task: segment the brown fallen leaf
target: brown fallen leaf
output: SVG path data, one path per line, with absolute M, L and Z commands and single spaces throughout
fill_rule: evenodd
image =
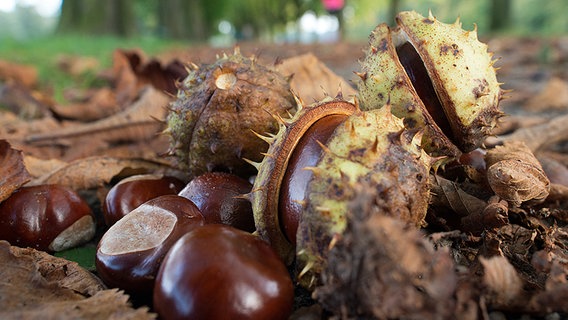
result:
M 148 60 L 141 50 L 124 50 L 118 49 L 113 52 L 113 59 L 112 76 L 118 103 L 124 103 L 132 100 L 139 90 L 141 88 L 147 85 L 151 85 L 159 91 L 166 92 L 173 95 L 177 93 L 176 81 L 180 81 L 187 76 L 188 72 L 182 63 L 177 60 L 173 60 L 169 64 L 165 65 L 155 59 Z
M 544 313 L 561 312 L 565 314 L 568 313 L 568 305 L 566 302 L 568 298 L 568 285 L 567 281 L 568 273 L 566 267 L 561 265 L 560 261 L 553 261 L 550 274 L 546 282 L 546 290 L 541 292 L 533 297 L 530 302 L 528 309 L 534 312 L 535 310 Z
M 541 112 L 547 110 L 564 110 L 568 109 L 568 83 L 557 77 L 552 77 L 546 84 L 542 91 L 527 101 L 524 107 L 533 112 Z
M 83 136 L 88 136 L 90 140 L 102 140 L 107 142 L 120 141 L 134 141 L 148 139 L 157 134 L 162 124 L 159 120 L 164 120 L 167 112 L 166 107 L 171 98 L 167 95 L 151 87 L 146 87 L 135 102 L 123 111 L 98 121 L 75 125 L 52 131 L 29 135 L 25 140 L 29 143 L 37 143 L 49 140 L 54 140 L 75 138 Z
M 10 61 L 0 60 L 0 80 L 12 80 L 28 88 L 32 88 L 36 86 L 38 78 L 38 71 L 34 66 L 19 64 Z
M 93 57 L 61 54 L 56 57 L 56 63 L 59 69 L 73 76 L 79 76 L 87 72 L 93 72 L 97 70 L 100 66 L 99 60 Z
M 567 167 L 559 161 L 550 156 L 546 153 L 541 153 L 536 155 L 537 158 L 550 181 L 552 183 L 560 184 L 568 187 L 568 167 Z
M 431 202 L 433 206 L 439 207 L 441 206 L 451 208 L 454 213 L 461 217 L 463 217 L 481 212 L 487 205 L 486 201 L 479 198 L 466 192 L 455 182 L 444 178 L 438 175 L 431 175 L 430 183 L 432 196 Z
M 12 247 L 5 241 L 0 241 L 0 319 L 7 319 L 154 319 L 155 315 L 150 313 L 147 307 L 135 309 L 128 303 L 128 296 L 115 289 L 106 290 L 99 279 L 73 262 L 36 252 L 32 249 L 23 249 Z
M 331 70 L 312 53 L 305 54 L 285 59 L 276 69 L 285 76 L 292 76 L 290 84 L 293 91 L 304 101 L 310 103 L 315 100 L 320 100 L 324 98 L 326 92 L 334 96 L 340 88 L 344 97 L 355 96 L 355 91 L 350 84 Z
M 6 108 L 16 114 L 21 118 L 26 120 L 42 118 L 50 115 L 49 106 L 35 97 L 30 89 L 16 82 L 8 82 L 4 84 L 0 83 L 0 105 Z
M 5 140 L 0 140 L 0 203 L 6 199 L 15 191 L 31 179 L 30 175 L 26 169 L 23 160 L 22 152 L 11 148 L 10 144 Z
M 29 185 L 48 184 L 59 184 L 67 186 L 75 190 L 81 190 L 97 188 L 109 183 L 113 178 L 122 177 L 138 174 L 152 173 L 168 175 L 177 177 L 184 181 L 187 181 L 187 174 L 165 163 L 142 159 L 120 158 L 114 158 L 101 156 L 82 158 L 68 163 L 52 172 L 31 181 Z
M 58 117 L 86 122 L 101 119 L 112 115 L 122 110 L 122 105 L 117 104 L 114 91 L 108 87 L 104 87 L 92 92 L 90 96 L 85 101 L 72 103 L 64 105 L 54 105 L 51 109 Z
M 507 203 L 498 199 L 493 196 L 486 201 L 463 190 L 459 184 L 434 174 L 430 180 L 431 190 L 431 202 L 429 210 L 431 215 L 435 216 L 439 219 L 443 219 L 445 226 L 451 229 L 458 229 L 479 236 L 486 230 L 500 227 L 508 223 L 508 208 Z M 444 212 L 449 208 L 451 212 Z

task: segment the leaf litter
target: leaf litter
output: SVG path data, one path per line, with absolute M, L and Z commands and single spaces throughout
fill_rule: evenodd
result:
M 568 228 L 567 146 L 565 88 L 568 68 L 545 69 L 531 52 L 538 49 L 538 41 L 493 39 L 489 46 L 503 53 L 501 75 L 514 91 L 502 106 L 508 114 L 481 151 L 448 166 L 434 175 L 432 181 L 432 198 L 428 216 L 428 227 L 417 231 L 394 218 L 374 215 L 373 190 L 360 185 L 359 196 L 350 205 L 348 231 L 330 251 L 330 262 L 323 275 L 328 281 L 298 307 L 292 318 L 310 317 L 355 318 L 435 318 L 486 319 L 498 317 L 559 317 L 568 315 Z M 62 183 L 91 194 L 97 203 L 111 185 L 123 177 L 139 173 L 162 172 L 185 178 L 162 155 L 167 149 L 167 142 L 161 134 L 167 104 L 175 93 L 175 83 L 186 75 L 179 52 L 169 61 L 146 57 L 138 50 L 116 50 L 113 54 L 113 67 L 100 74 L 104 87 L 68 90 L 69 105 L 57 104 L 37 91 L 37 77 L 32 68 L 5 62 L 0 63 L 0 77 L 3 90 L 0 105 L 9 106 L 0 112 L 0 158 L 3 174 L 0 189 L 4 198 L 25 183 Z M 133 309 L 126 294 L 101 286 L 95 275 L 61 257 L 55 262 L 37 263 L 49 255 L 0 243 L 1 264 L 0 304 L 6 305 L 0 315 L 47 319 L 63 315 L 88 319 L 107 318 L 121 319 L 153 317 L 146 307 Z M 264 61 L 283 59 L 278 65 L 282 72 L 292 76 L 292 87 L 304 101 L 310 101 L 323 91 L 334 94 L 340 86 L 349 97 L 353 92 L 349 82 L 360 52 L 351 49 L 359 44 L 340 43 L 322 61 L 310 54 L 302 55 L 300 50 L 316 52 L 314 47 L 287 46 L 288 50 L 273 45 L 258 49 L 244 45 L 243 51 L 256 51 Z M 213 48 L 196 48 L 188 54 L 197 62 L 211 60 Z M 76 74 L 82 62 L 59 60 L 61 66 Z M 556 66 L 566 64 L 568 52 L 554 52 Z M 14 282 L 27 299 L 23 303 L 13 289 Z M 489 177 L 504 173 L 513 178 L 497 180 Z M 489 168 L 500 163 L 503 169 L 495 171 Z M 87 61 L 87 67 L 97 65 Z

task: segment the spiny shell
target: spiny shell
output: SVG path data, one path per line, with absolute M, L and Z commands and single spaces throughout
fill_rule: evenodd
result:
M 257 166 L 259 170 L 250 196 L 258 234 L 272 245 L 288 264 L 294 260 L 293 247 L 284 236 L 278 220 L 280 186 L 295 145 L 311 125 L 324 116 L 336 114 L 348 115 L 347 119 L 335 129 L 326 144 L 322 146 L 323 152 L 316 166 L 308 168 L 313 173 L 306 191 L 307 195 L 297 235 L 297 261 L 304 284 L 309 286 L 317 276 L 324 262 L 327 251 L 334 238 L 342 233 L 346 226 L 345 216 L 348 202 L 354 196 L 352 186 L 359 181 L 368 180 L 381 191 L 377 202 L 383 204 L 383 214 L 397 216 L 410 223 L 417 225 L 423 224 L 429 198 L 428 187 L 428 175 L 431 159 L 419 146 L 421 134 L 404 128 L 402 121 L 391 114 L 390 106 L 366 112 L 358 110 L 355 105 L 339 99 L 328 99 L 300 109 L 291 119 L 281 121 L 281 128 L 277 135 L 263 138 L 271 144 L 264 160 Z
M 380 214 L 397 217 L 406 222 L 418 226 L 423 226 L 429 200 L 428 174 L 431 164 L 431 158 L 420 148 L 421 133 L 405 130 L 401 119 L 394 117 L 388 105 L 380 109 L 356 112 L 337 128 L 328 142 L 323 156 L 318 164 L 313 170 L 314 176 L 307 190 L 309 195 L 305 210 L 300 222 L 297 238 L 297 265 L 303 269 L 300 273 L 301 281 L 309 286 L 313 285 L 325 263 L 328 250 L 332 247 L 336 237 L 340 237 L 346 226 L 346 213 L 350 202 L 355 196 L 354 185 L 364 180 L 377 190 L 378 196 L 375 200 L 380 209 Z
M 195 176 L 210 171 L 228 171 L 246 177 L 254 173 L 254 169 L 242 159 L 244 158 L 259 162 L 262 158 L 262 152 L 266 150 L 266 145 L 254 136 L 253 132 L 277 132 L 279 124 L 272 118 L 272 114 L 283 115 L 292 112 L 295 107 L 295 101 L 289 86 L 288 79 L 273 70 L 258 64 L 256 60 L 244 57 L 236 50 L 235 54 L 223 57 L 211 64 L 194 68 L 180 84 L 176 100 L 169 106 L 170 112 L 167 118 L 168 126 L 166 132 L 171 135 L 171 154 L 176 156 L 180 168 L 188 170 L 190 176 Z
M 458 19 L 454 24 L 445 24 L 435 19 L 431 14 L 426 18 L 415 12 L 400 12 L 396 18 L 398 28 L 392 29 L 384 24 L 377 26 L 370 36 L 368 51 L 362 65 L 361 80 L 358 84 L 360 102 L 363 110 L 378 108 L 389 102 L 393 107 L 393 113 L 398 117 L 405 118 L 405 125 L 409 128 L 425 128 L 423 146 L 430 154 L 456 156 L 463 152 L 468 152 L 478 147 L 496 124 L 496 119 L 503 114 L 497 108 L 503 92 L 497 80 L 492 54 L 487 51 L 487 45 L 478 41 L 476 30 L 464 32 Z M 429 80 L 418 79 L 414 85 L 412 70 L 405 70 L 398 51 L 406 43 L 410 43 L 426 69 Z M 416 90 L 423 90 L 430 80 L 443 110 L 435 110 L 424 104 Z M 417 82 L 422 87 L 416 88 Z

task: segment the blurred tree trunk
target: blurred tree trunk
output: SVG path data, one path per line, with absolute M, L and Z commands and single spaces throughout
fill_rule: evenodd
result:
M 133 0 L 64 0 L 62 3 L 60 20 L 58 26 L 57 31 L 61 33 L 105 34 L 117 35 L 126 37 L 136 34 Z
M 395 25 L 395 18 L 398 13 L 399 13 L 400 9 L 400 0 L 390 0 L 389 3 L 389 15 L 388 20 L 387 20 L 389 25 Z
M 510 27 L 511 19 L 511 0 L 491 0 L 490 28 L 491 31 L 498 31 L 506 29 Z
M 160 0 L 158 6 L 158 13 L 159 25 L 163 28 L 160 33 L 167 37 L 180 39 L 184 39 L 200 41 L 206 40 L 209 34 L 208 27 L 204 20 L 204 5 L 202 1 L 198 0 Z

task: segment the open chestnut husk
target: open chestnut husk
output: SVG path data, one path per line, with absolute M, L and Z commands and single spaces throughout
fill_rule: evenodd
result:
M 338 97 L 334 99 L 329 98 L 309 106 L 301 106 L 296 114 L 290 119 L 282 119 L 280 132 L 275 136 L 262 138 L 271 143 L 263 163 L 258 164 L 258 172 L 250 197 L 253 207 L 258 234 L 272 245 L 288 264 L 295 262 L 299 279 L 303 285 L 311 287 L 317 283 L 318 276 L 325 264 L 326 256 L 329 249 L 345 229 L 347 205 L 354 196 L 353 187 L 359 180 L 370 181 L 372 187 L 380 190 L 378 202 L 383 202 L 381 214 L 397 217 L 412 225 L 423 226 L 429 197 L 428 173 L 432 160 L 420 147 L 421 133 L 405 129 L 401 120 L 392 115 L 390 106 L 368 111 L 361 111 L 353 104 Z
M 497 121 L 503 114 L 497 107 L 504 94 L 497 79 L 492 52 L 488 52 L 486 44 L 478 41 L 476 30 L 468 31 L 462 30 L 459 19 L 453 24 L 446 24 L 438 21 L 431 13 L 427 18 L 413 11 L 406 11 L 398 14 L 396 18 L 397 28 L 391 28 L 384 23 L 377 26 L 372 32 L 369 38 L 369 45 L 359 73 L 360 80 L 357 84 L 361 109 L 366 110 L 383 107 L 387 103 L 391 105 L 393 114 L 404 119 L 405 126 L 410 129 L 423 129 L 422 147 L 431 155 L 457 157 L 462 153 L 471 151 L 478 147 L 491 132 Z

